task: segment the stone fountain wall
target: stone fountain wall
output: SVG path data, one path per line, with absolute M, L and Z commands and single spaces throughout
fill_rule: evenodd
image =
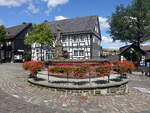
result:
M 28 79 L 28 82 L 33 83 L 31 84 L 38 85 L 44 87 L 50 88 L 50 90 L 55 92 L 58 93 L 65 94 L 78 95 L 85 96 L 92 95 L 90 96 L 99 95 L 106 95 L 119 94 L 123 94 L 128 93 L 128 87 L 127 82 L 128 84 L 128 79 L 123 79 L 123 80 L 119 82 L 115 82 L 111 83 L 103 84 L 95 86 L 94 87 L 90 85 L 86 86 L 82 87 L 84 86 L 78 86 L 72 87 L 68 85 L 66 86 L 55 84 L 48 82 L 46 84 L 40 83 L 36 81 L 35 81 L 32 79 Z

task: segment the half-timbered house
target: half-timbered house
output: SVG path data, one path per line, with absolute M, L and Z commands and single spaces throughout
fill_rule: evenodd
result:
M 131 45 L 124 46 L 120 48 L 120 54 L 119 54 L 121 58 L 121 60 L 127 60 L 125 59 L 133 61 L 137 60 L 137 57 L 140 61 L 140 65 L 145 66 L 146 66 L 150 67 L 150 46 L 149 45 L 145 46 L 147 45 L 143 46 L 140 46 L 140 47 L 135 44 L 131 44 Z
M 6 27 L 6 32 L 7 38 L 5 42 L 5 43 L 0 45 L 0 60 L 3 62 L 8 62 L 23 61 L 23 56 L 25 52 L 29 52 L 30 51 L 30 47 L 24 44 L 24 40 L 27 33 L 27 32 L 31 29 L 32 25 L 31 23 L 23 23 L 20 25 L 15 26 L 7 28 Z
M 100 58 L 101 50 L 101 35 L 99 21 L 98 16 L 89 16 L 85 17 L 82 17 L 70 19 L 61 20 L 57 21 L 49 22 L 45 21 L 44 23 L 50 26 L 52 30 L 52 33 L 55 34 L 57 33 L 57 27 L 58 25 L 61 31 L 61 40 L 63 47 L 63 51 L 68 52 L 69 54 L 69 58 L 72 59 L 96 59 Z M 32 50 L 32 60 L 41 60 L 41 58 L 40 45 L 34 44 L 33 43 Z M 53 57 L 53 53 L 50 50 L 51 47 L 44 47 L 47 49 L 43 50 L 42 56 L 44 57 L 44 60 L 48 60 L 52 58 Z

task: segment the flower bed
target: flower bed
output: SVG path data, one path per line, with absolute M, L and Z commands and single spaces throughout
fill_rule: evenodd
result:
M 88 78 L 89 76 L 92 77 L 102 77 L 109 76 L 111 71 L 115 70 L 117 72 L 123 74 L 121 73 L 125 73 L 132 72 L 134 69 L 134 64 L 132 62 L 126 61 L 118 61 L 114 63 L 109 63 L 107 62 L 96 64 L 97 65 L 93 64 L 84 63 L 78 64 L 57 64 L 49 67 L 48 70 L 52 75 L 59 75 L 60 78 L 60 76 L 65 77 L 64 75 L 67 75 L 72 78 Z
M 40 71 L 43 68 L 47 68 L 48 71 L 50 75 L 51 75 L 64 78 L 72 78 L 79 79 L 92 77 L 103 77 L 108 76 L 109 78 L 110 73 L 114 70 L 119 73 L 122 74 L 126 73 L 131 72 L 134 70 L 134 64 L 132 62 L 126 61 L 119 61 L 112 63 L 108 62 L 96 63 L 89 63 L 85 62 L 85 63 L 67 64 L 59 63 L 61 64 L 53 64 L 49 66 L 48 65 L 47 62 L 29 61 L 24 63 L 23 66 L 24 69 L 30 71 L 31 75 L 35 76 L 39 70 Z M 45 62 L 47 65 L 47 66 L 43 65 Z
M 114 66 L 113 66 L 116 71 L 120 73 L 125 73 L 132 72 L 135 68 L 134 64 L 132 64 L 134 63 L 126 60 L 123 61 L 118 61 L 114 63 Z
M 97 76 L 104 77 L 104 76 L 108 76 L 110 73 L 110 72 L 113 68 L 112 69 L 112 64 L 108 63 L 103 63 L 105 64 L 99 64 L 99 65 L 96 69 Z
M 29 71 L 30 71 L 30 77 L 36 77 L 38 71 L 42 71 L 41 70 L 43 67 L 42 63 L 37 61 L 27 61 L 29 62 L 24 62 L 23 65 L 23 69 Z
M 68 75 L 69 78 L 77 78 L 75 79 L 79 78 L 81 79 L 82 78 L 89 78 L 89 76 L 92 77 L 101 77 L 108 76 L 110 72 L 112 69 L 112 64 L 108 63 L 103 63 L 96 65 L 93 66 L 92 64 L 82 63 L 84 64 L 73 65 L 59 64 L 54 66 L 50 66 L 48 70 L 50 73 L 50 74 L 54 75 L 58 75 L 60 77 L 61 75 L 64 79 L 64 75 Z
M 57 64 L 59 65 L 51 66 L 49 67 L 48 71 L 51 73 L 55 75 L 63 75 L 61 76 L 66 75 L 70 78 L 70 77 L 73 78 L 85 78 L 85 76 L 89 71 L 90 68 L 86 65 L 81 65 L 83 64 L 79 65 L 74 66 L 76 65 L 69 65 L 61 64 Z

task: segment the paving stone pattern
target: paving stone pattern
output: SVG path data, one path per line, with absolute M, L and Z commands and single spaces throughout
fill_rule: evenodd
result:
M 129 75 L 130 77 L 129 88 L 129 93 L 124 95 L 104 96 L 75 96 L 57 93 L 55 93 L 49 89 L 35 86 L 32 85 L 27 82 L 27 78 L 28 72 L 22 70 L 21 64 L 0 64 L 0 113 L 45 113 L 49 112 L 52 113 L 145 113 L 149 112 L 150 113 L 150 94 L 141 92 L 133 87 L 136 87 L 145 88 L 150 91 L 150 77 L 147 77 L 139 75 Z

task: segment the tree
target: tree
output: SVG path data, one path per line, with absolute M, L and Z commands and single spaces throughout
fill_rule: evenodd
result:
M 4 47 L 5 44 L 5 41 L 7 37 L 6 36 L 6 30 L 4 26 L 2 25 L 0 25 L 0 48 L 1 48 L 2 43 Z M 1 55 L 1 50 L 0 53 L 0 60 L 2 60 Z
M 52 39 L 52 35 L 51 31 L 50 26 L 49 26 L 45 24 L 37 24 L 33 25 L 33 26 L 31 30 L 27 35 L 25 40 L 25 44 L 30 45 L 34 44 L 34 43 L 42 45 L 41 46 L 41 60 L 43 60 L 42 53 L 43 45 L 46 46 L 51 46 L 53 42 Z
M 133 0 L 133 2 L 129 5 L 126 7 L 125 7 L 122 5 L 117 6 L 116 9 L 115 13 L 113 13 L 109 20 L 110 28 L 110 34 L 112 37 L 115 42 L 115 40 L 119 40 L 122 42 L 136 43 L 139 48 L 140 44 L 148 40 L 150 40 L 150 0 Z
M 6 30 L 4 26 L 2 25 L 0 25 L 0 44 L 4 43 L 6 39 Z

